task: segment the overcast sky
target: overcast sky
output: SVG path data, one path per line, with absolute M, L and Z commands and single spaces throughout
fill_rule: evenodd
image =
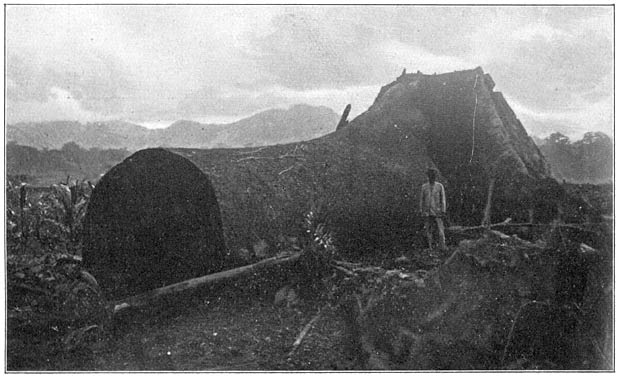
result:
M 587 131 L 602 131 L 613 135 L 613 7 L 546 7 L 524 6 L 507 7 L 369 6 L 24 6 L 6 6 L 6 121 L 82 120 L 124 119 L 151 126 L 166 125 L 180 118 L 223 123 L 264 109 L 302 103 L 327 106 L 339 113 L 351 102 L 354 116 L 368 108 L 382 85 L 394 80 L 405 66 L 409 72 L 438 73 L 481 67 L 491 76 L 529 132 L 543 137 L 558 130 L 575 139 Z

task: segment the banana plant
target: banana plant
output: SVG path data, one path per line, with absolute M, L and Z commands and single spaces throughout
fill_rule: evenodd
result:
M 49 209 L 55 214 L 50 217 L 55 220 L 58 225 L 62 227 L 71 242 L 76 242 L 80 231 L 92 190 L 95 187 L 88 181 L 80 182 L 76 180 L 73 184 L 67 183 L 68 184 L 61 183 L 52 185 L 53 192 L 48 197 Z
M 331 231 L 328 230 L 325 224 L 325 218 L 323 218 L 323 213 L 321 209 L 321 206 L 313 203 L 308 213 L 306 214 L 304 223 L 306 232 L 311 240 L 311 249 L 313 252 L 317 252 L 331 260 L 336 255 L 336 248 L 334 244 L 334 237 Z
M 26 183 L 16 184 L 7 181 L 6 196 L 6 200 L 7 239 L 10 243 L 17 244 L 22 251 L 27 247 L 28 241 L 37 225 L 31 222 L 37 219 L 28 214 L 33 210 L 33 205 L 28 199 L 28 192 Z
M 29 189 L 26 184 L 16 185 L 7 184 L 7 240 L 19 247 L 22 254 L 29 250 L 33 253 L 49 250 L 76 250 L 79 246 L 78 242 L 83 220 L 93 187 L 92 183 L 75 181 L 75 182 L 54 184 L 48 192 L 41 194 Z

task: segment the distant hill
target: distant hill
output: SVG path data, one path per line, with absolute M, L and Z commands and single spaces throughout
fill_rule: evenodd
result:
M 146 138 L 150 131 L 138 125 L 122 121 L 100 122 L 84 124 L 71 121 L 53 121 L 55 122 L 7 124 L 6 135 L 7 142 L 13 142 L 20 145 L 33 147 L 39 149 L 61 149 L 64 144 L 71 142 L 86 148 L 96 147 L 101 149 L 124 148 L 133 149 L 138 141 Z
M 177 121 L 168 128 L 152 130 L 132 123 L 121 121 L 98 122 L 83 124 L 78 122 L 64 121 L 8 124 L 6 132 L 7 142 L 39 149 L 61 149 L 66 143 L 73 142 L 83 148 L 120 149 L 136 150 L 148 147 L 159 147 L 226 148 L 248 146 L 262 146 L 308 140 L 334 131 L 339 117 L 332 109 L 322 106 L 318 107 L 300 104 L 286 109 L 275 109 L 267 110 L 230 124 L 205 124 L 184 120 Z
M 316 107 L 305 105 L 295 105 L 287 110 L 275 109 L 262 112 L 248 118 L 240 120 L 222 128 L 217 139 L 217 144 L 236 147 L 245 146 L 259 146 L 288 143 L 313 139 L 334 131 L 340 116 L 328 107 Z
M 8 180 L 14 183 L 25 182 L 34 186 L 46 186 L 63 181 L 68 177 L 72 180 L 88 180 L 95 182 L 107 171 L 130 155 L 131 153 L 125 149 L 105 149 L 95 148 L 85 149 L 72 142 L 66 144 L 58 150 L 40 150 L 34 147 L 18 145 L 10 141 L 6 146 L 6 172 Z
M 609 183 L 613 182 L 613 152 L 614 148 L 613 141 L 609 136 L 601 132 L 587 132 L 582 139 L 572 143 L 567 136 L 557 132 L 542 140 L 536 139 L 538 146 L 551 168 L 552 177 L 560 181 L 564 180 L 571 183 L 590 183 L 594 184 Z

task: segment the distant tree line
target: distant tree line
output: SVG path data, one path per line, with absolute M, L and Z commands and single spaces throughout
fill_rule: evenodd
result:
M 564 180 L 573 183 L 610 183 L 613 179 L 613 140 L 603 132 L 587 132 L 580 141 L 573 142 L 566 136 L 557 132 L 545 138 L 539 147 L 551 167 L 553 176 L 560 181 Z
M 103 149 L 95 148 L 85 149 L 73 142 L 65 143 L 60 150 L 39 149 L 32 147 L 20 145 L 10 141 L 6 146 L 6 171 L 10 180 L 17 180 L 35 185 L 40 185 L 44 186 L 63 181 L 69 176 L 74 179 L 95 181 L 112 167 L 127 157 L 131 153 L 125 149 Z
M 103 149 L 95 147 L 89 149 L 83 148 L 74 142 L 65 143 L 59 150 L 53 149 L 39 149 L 28 146 L 19 145 L 14 142 L 9 142 L 6 146 L 6 173 L 11 180 L 25 181 L 32 184 L 45 186 L 66 179 L 67 175 L 74 179 L 81 179 L 96 180 L 112 167 L 130 155 L 129 151 L 125 148 L 113 149 Z M 566 135 L 556 132 L 541 141 L 539 147 L 551 167 L 553 176 L 560 181 L 564 180 L 573 183 L 609 183 L 613 181 L 613 153 L 614 149 L 613 140 L 603 132 L 587 132 L 580 141 L 572 142 Z

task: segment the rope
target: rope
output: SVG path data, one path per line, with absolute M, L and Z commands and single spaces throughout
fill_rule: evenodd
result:
M 470 163 L 471 165 L 474 154 L 475 146 L 475 126 L 476 112 L 478 103 L 478 99 L 477 92 L 475 91 L 478 79 L 478 75 L 476 73 L 475 82 L 473 89 L 475 93 L 475 104 L 473 116 L 472 130 L 473 128 L 472 137 L 472 146 L 470 159 L 469 161 L 469 165 Z

